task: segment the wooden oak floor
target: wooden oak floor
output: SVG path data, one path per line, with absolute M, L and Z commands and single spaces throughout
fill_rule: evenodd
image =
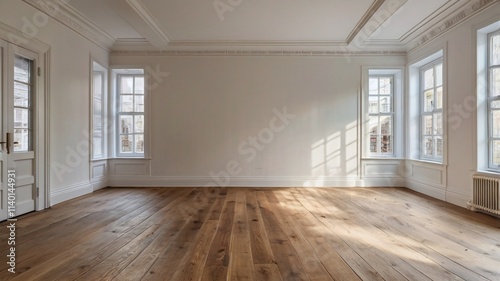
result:
M 266 189 L 244 188 L 212 189 L 194 188 L 109 188 L 66 202 L 45 211 L 20 217 L 17 223 L 17 274 L 7 272 L 7 240 L 6 222 L 0 223 L 0 280 L 198 280 L 445 280 L 500 280 L 500 219 L 472 212 L 402 189 L 392 188 Z

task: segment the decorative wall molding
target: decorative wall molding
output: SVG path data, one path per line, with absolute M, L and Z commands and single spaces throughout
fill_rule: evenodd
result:
M 337 57 L 342 56 L 346 57 L 353 56 L 407 56 L 407 51 L 282 51 L 250 51 L 228 50 L 210 50 L 196 51 L 168 50 L 166 51 L 112 51 L 110 55 L 121 56 L 330 56 Z
M 159 37 L 164 40 L 167 45 L 171 40 L 168 34 L 155 19 L 146 8 L 139 0 L 126 0 L 126 1 L 141 17 L 157 35 Z
M 51 1 L 47 0 L 22 0 L 26 3 L 43 12 L 51 17 L 55 20 L 87 39 L 99 46 L 109 51 L 115 39 L 98 27 L 75 10 L 63 0 L 55 0 Z
M 362 17 L 355 27 L 348 36 L 346 40 L 347 44 L 350 44 L 359 33 L 366 25 L 372 18 L 385 1 L 386 0 L 375 0 L 370 7 Z
M 469 18 L 477 14 L 485 9 L 490 6 L 498 3 L 498 0 L 478 0 L 474 1 L 463 9 L 450 17 L 441 22 L 424 35 L 417 39 L 409 49 L 409 53 L 417 49 L 431 41 L 435 38 L 441 35 L 455 27 Z

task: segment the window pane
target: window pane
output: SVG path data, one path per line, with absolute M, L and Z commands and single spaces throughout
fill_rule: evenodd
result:
M 433 123 L 432 116 L 423 116 L 423 131 L 424 135 L 432 135 L 433 133 Z
M 500 65 L 500 35 L 496 35 L 496 36 L 491 37 L 491 65 Z
M 20 108 L 15 108 L 14 111 L 14 127 L 17 128 L 29 128 L 29 111 L 28 109 Z
M 135 152 L 138 153 L 143 153 L 144 151 L 144 135 L 140 134 L 136 135 L 135 136 Z
M 102 111 L 102 101 L 98 99 L 94 99 L 93 101 L 93 105 L 94 115 L 101 115 Z
M 102 137 L 100 133 L 100 131 L 94 131 L 93 148 L 93 155 L 94 157 L 98 157 L 103 155 L 102 146 Z
M 490 104 L 490 108 L 493 109 L 500 109 L 500 101 L 496 100 L 498 101 L 492 101 Z
M 490 91 L 490 96 L 500 96 L 500 68 L 494 68 L 490 70 L 490 80 L 491 86 Z
M 134 109 L 135 112 L 144 112 L 144 96 L 142 95 L 136 95 L 134 100 L 135 104 Z
M 132 129 L 133 123 L 133 116 L 120 116 L 120 134 L 125 134 L 132 133 L 133 131 L 133 127 Z
M 380 94 L 383 95 L 390 95 L 391 93 L 391 79 L 389 78 L 380 78 Z
M 436 86 L 442 86 L 443 84 L 443 64 L 440 64 L 436 66 Z
M 378 117 L 371 117 L 369 121 L 369 128 L 370 134 L 374 135 L 378 135 L 379 133 L 379 128 Z
M 98 73 L 94 73 L 93 88 L 94 97 L 100 99 L 102 95 L 102 74 Z
M 424 88 L 426 89 L 430 89 L 434 87 L 434 69 L 432 68 L 427 70 L 424 73 Z
M 120 138 L 120 152 L 123 153 L 132 153 L 133 141 L 133 135 L 121 135 Z
M 377 96 L 370 96 L 369 99 L 369 113 L 379 113 L 379 105 L 378 100 L 379 102 L 379 97 Z
M 492 164 L 498 166 L 500 165 L 500 141 L 496 140 L 492 142 L 492 155 L 493 159 L 492 160 Z
M 438 137 L 436 139 L 435 137 L 436 143 L 435 142 L 436 148 L 436 156 L 438 157 L 442 157 L 443 155 L 443 142 L 442 138 Z
M 29 105 L 29 85 L 17 82 L 14 82 L 14 106 L 24 107 L 28 107 Z
M 383 135 L 381 141 L 381 152 L 384 153 L 392 154 L 392 139 L 390 135 Z
M 378 84 L 378 78 L 370 78 L 369 81 L 369 95 L 376 95 L 380 94 L 378 92 L 379 87 Z
M 120 93 L 132 94 L 133 92 L 133 83 L 134 79 L 135 78 L 126 76 L 120 78 L 121 82 L 120 85 L 121 83 Z
M 443 101 L 443 87 L 440 87 L 436 89 L 436 109 L 442 109 Z
M 120 111 L 123 112 L 133 112 L 133 95 L 121 95 L 120 98 Z
M 392 112 L 392 108 L 391 97 L 387 97 L 384 96 L 380 97 L 380 113 L 388 113 Z
M 26 83 L 30 83 L 31 67 L 31 60 L 21 57 L 17 56 L 15 57 L 14 66 L 14 80 Z
M 377 135 L 371 135 L 370 138 L 370 152 L 373 153 L 377 153 L 377 143 L 378 139 Z
M 144 116 L 142 115 L 136 115 L 138 116 L 134 116 L 134 122 L 135 120 L 134 127 L 134 132 L 137 133 L 143 133 L 144 131 Z
M 14 142 L 15 142 L 19 143 L 14 145 L 14 151 L 16 152 L 20 152 L 29 151 L 29 138 L 30 134 L 28 129 L 15 129 L 14 132 Z
M 391 135 L 392 133 L 392 118 L 387 116 L 385 116 L 380 118 L 381 125 L 380 123 L 381 130 L 381 134 L 384 135 Z
M 424 155 L 432 157 L 433 155 L 433 149 L 434 151 L 433 144 L 433 138 L 431 137 L 424 137 L 423 143 L 424 151 Z
M 434 90 L 431 89 L 431 90 L 426 91 L 424 94 L 424 111 L 427 112 L 432 112 L 434 109 Z
M 435 130 L 434 134 L 437 135 L 441 135 L 443 134 L 443 130 L 442 115 L 441 113 L 437 113 L 439 114 L 434 114 L 434 130 Z
M 144 77 L 135 77 L 135 94 L 144 94 Z
M 491 119 L 492 125 L 492 129 L 491 127 L 492 133 L 492 137 L 496 138 L 499 137 L 500 137 L 500 111 L 498 110 L 493 110 L 491 114 L 492 114 L 492 121 Z

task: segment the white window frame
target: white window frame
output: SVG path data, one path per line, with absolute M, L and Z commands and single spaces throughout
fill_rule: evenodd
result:
M 363 69 L 363 79 L 362 110 L 362 121 L 364 125 L 362 127 L 363 143 L 363 147 L 362 151 L 364 159 L 389 159 L 402 158 L 404 149 L 403 106 L 403 97 L 404 67 L 382 66 L 378 67 L 366 66 Z M 391 97 L 392 111 L 389 113 L 369 113 L 369 80 L 374 77 L 392 77 L 392 90 Z M 392 139 L 391 141 L 392 149 L 391 153 L 372 153 L 370 148 L 371 142 L 371 137 L 369 123 L 371 117 L 382 116 L 386 116 L 388 115 L 392 116 L 392 120 L 391 133 Z M 380 145 L 378 141 L 378 149 Z
M 500 165 L 493 165 L 493 145 L 494 141 L 500 141 L 500 137 L 493 137 L 493 114 L 491 114 L 495 111 L 500 111 L 500 109 L 491 109 L 491 103 L 495 101 L 500 102 L 500 96 L 491 97 L 490 93 L 492 90 L 493 84 L 491 80 L 491 69 L 500 69 L 500 64 L 496 65 L 491 65 L 491 57 L 493 53 L 491 49 L 491 39 L 496 36 L 500 36 L 500 29 L 493 32 L 487 34 L 487 48 L 486 63 L 487 95 L 486 97 L 487 101 L 486 105 L 487 109 L 487 119 L 488 149 L 488 168 L 496 171 L 500 170 Z
M 98 62 L 92 59 L 92 68 L 91 91 L 91 132 L 90 136 L 91 142 L 91 156 L 92 160 L 97 160 L 106 159 L 108 155 L 107 151 L 107 136 L 108 132 L 107 111 L 107 85 L 108 77 L 107 72 L 108 72 L 107 68 L 102 65 Z M 95 114 L 94 115 L 95 109 L 94 104 L 95 100 L 94 83 L 95 83 L 94 76 L 96 74 L 101 76 L 101 102 L 100 100 L 101 108 L 101 120 L 100 124 L 101 130 L 101 142 L 100 146 L 101 154 L 98 155 L 95 153 L 96 149 L 96 144 L 94 140 L 95 133 L 96 131 Z
M 441 57 L 420 67 L 419 106 L 420 111 L 419 118 L 419 128 L 420 160 L 442 163 L 443 161 L 445 147 L 444 138 L 444 117 L 445 85 L 444 73 L 445 69 L 443 57 Z M 425 111 L 425 92 L 431 89 L 434 90 L 434 102 L 433 100 L 434 107 L 432 111 L 428 112 Z M 434 75 L 433 79 L 434 83 L 433 88 L 425 89 L 425 81 L 424 76 L 426 71 L 431 69 L 433 69 Z M 423 152 L 427 149 L 424 146 L 424 139 L 430 136 L 433 140 L 433 152 L 432 156 L 428 156 Z M 424 124 L 423 119 L 427 116 L 432 116 L 432 134 L 424 133 Z M 441 108 L 435 109 L 436 100 L 436 89 L 442 86 L 442 93 Z M 434 114 L 441 114 L 441 135 L 436 133 L 436 124 L 434 118 Z M 436 83 L 437 79 L 436 72 L 436 68 L 438 65 L 442 65 L 442 85 L 438 86 Z M 441 137 L 442 147 L 441 157 L 437 155 L 437 146 L 433 139 L 437 138 Z
M 376 136 L 377 137 L 376 152 L 371 152 L 371 139 L 372 135 L 370 131 L 370 148 L 369 152 L 371 157 L 383 157 L 394 156 L 394 120 L 395 122 L 394 114 L 395 116 L 394 108 L 395 110 L 394 101 L 394 75 L 370 75 L 368 79 L 377 79 L 378 83 L 379 83 L 378 92 L 376 96 L 378 99 L 378 103 L 379 110 L 381 106 L 380 101 L 381 97 L 389 97 L 391 101 L 390 102 L 390 110 L 387 112 L 383 112 L 373 113 L 369 111 L 368 114 L 369 117 L 368 122 L 373 118 L 378 118 L 378 130 Z M 391 138 L 389 150 L 391 152 L 385 153 L 381 151 L 382 143 L 382 137 L 383 135 L 381 131 L 382 129 L 381 118 L 390 116 L 390 120 L 391 128 L 389 134 Z M 380 79 L 390 79 L 390 95 L 381 95 L 380 90 Z M 374 96 L 369 94 L 369 98 Z M 369 103 L 368 105 L 369 109 L 370 107 Z
M 117 158 L 138 158 L 140 159 L 147 158 L 148 152 L 148 120 L 147 116 L 148 106 L 148 97 L 147 93 L 148 91 L 146 83 L 147 77 L 145 76 L 145 72 L 143 68 L 122 68 L 118 69 L 116 68 L 112 70 L 113 76 L 113 98 L 114 102 L 113 107 L 114 132 L 115 137 L 112 146 L 114 149 L 114 156 Z M 119 120 L 122 115 L 144 115 L 144 132 L 142 133 L 144 137 L 144 153 L 121 153 L 120 148 L 121 134 Z M 125 76 L 141 76 L 145 78 L 144 93 L 144 112 L 120 112 L 120 97 L 121 91 L 119 82 L 120 78 Z M 134 135 L 137 133 L 130 133 L 129 135 Z

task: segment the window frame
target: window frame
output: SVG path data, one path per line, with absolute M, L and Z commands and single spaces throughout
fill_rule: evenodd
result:
M 96 160 L 107 159 L 107 143 L 106 139 L 107 131 L 107 124 L 106 120 L 107 112 L 107 69 L 99 63 L 93 60 L 92 65 L 92 84 L 91 107 L 91 122 L 92 126 L 91 131 L 91 144 L 92 150 L 91 159 Z M 97 155 L 95 153 L 96 149 L 95 140 L 96 129 L 95 98 L 96 100 L 95 91 L 95 76 L 96 74 L 100 75 L 101 79 L 101 98 L 100 102 L 101 108 L 101 115 L 100 113 L 101 120 L 100 124 L 101 128 L 100 132 L 101 134 L 101 145 L 100 143 L 101 154 Z
M 419 67 L 419 89 L 418 93 L 419 107 L 419 128 L 418 132 L 419 136 L 419 156 L 420 160 L 439 163 L 443 163 L 445 151 L 444 133 L 445 103 L 445 66 L 443 57 L 439 57 Z M 432 89 L 434 92 L 433 107 L 432 111 L 425 111 L 425 93 Z M 425 72 L 433 68 L 434 77 L 433 78 L 434 82 L 432 88 L 425 89 Z M 433 147 L 432 156 L 428 156 L 424 152 L 426 149 L 424 143 L 425 137 L 431 137 L 432 139 Z M 424 127 L 425 125 L 423 120 L 426 115 L 432 117 L 432 134 L 426 134 Z M 441 134 L 436 134 L 436 125 L 434 115 L 441 114 Z M 436 94 L 439 87 L 442 87 L 441 108 L 437 109 L 435 107 L 437 95 Z M 442 84 L 439 86 L 436 83 L 437 79 L 436 68 L 438 65 L 442 65 L 441 77 Z M 442 152 L 441 156 L 437 156 L 437 146 L 435 141 L 433 141 L 439 137 L 441 138 L 442 146 L 441 145 Z
M 492 97 L 491 95 L 493 84 L 491 80 L 491 69 L 500 69 L 500 63 L 496 65 L 492 65 L 492 59 L 493 53 L 492 48 L 492 38 L 496 36 L 500 36 L 500 29 L 487 33 L 486 37 L 487 41 L 486 56 L 486 89 L 486 105 L 487 141 L 487 155 L 488 169 L 492 170 L 497 172 L 500 171 L 500 165 L 495 165 L 493 161 L 494 156 L 493 149 L 493 143 L 496 141 L 500 141 L 500 137 L 493 137 L 493 111 L 499 111 L 500 113 L 500 108 L 495 110 L 491 108 L 491 104 L 496 101 L 500 102 L 500 95 Z
M 147 134 L 146 117 L 147 106 L 146 105 L 147 101 L 146 94 L 146 77 L 143 69 L 120 69 L 122 70 L 118 70 L 114 78 L 115 86 L 115 106 L 114 110 L 115 112 L 114 116 L 115 126 L 115 154 L 117 158 L 146 158 L 146 138 Z M 143 132 L 141 133 L 131 132 L 133 133 L 126 133 L 133 136 L 132 145 L 133 152 L 129 153 L 120 152 L 121 144 L 121 136 L 123 135 L 120 131 L 120 124 L 121 116 L 132 116 L 133 121 L 137 115 L 143 115 Z M 142 95 L 144 98 L 144 111 L 138 112 L 134 110 L 130 112 L 121 112 L 121 95 L 132 95 L 133 99 L 132 106 L 135 107 L 135 95 Z M 122 93 L 121 88 L 121 77 L 133 77 L 132 93 Z M 144 148 L 142 153 L 135 153 L 135 135 L 142 135 L 143 137 Z M 135 89 L 135 77 L 142 77 L 144 80 L 144 85 L 143 94 L 136 94 Z M 139 70 L 139 72 L 135 71 Z
M 368 104 L 368 126 L 370 126 L 370 122 L 373 117 L 377 117 L 378 121 L 378 125 L 377 138 L 377 152 L 371 152 L 371 141 L 372 135 L 369 127 L 368 130 L 368 135 L 369 139 L 368 144 L 368 155 L 371 157 L 395 157 L 395 146 L 394 142 L 395 136 L 395 117 L 396 113 L 395 102 L 395 75 L 391 74 L 368 74 L 368 81 L 372 79 L 376 78 L 378 83 L 378 93 L 377 93 L 379 112 L 377 113 L 370 113 L 370 97 L 375 96 L 370 94 L 370 82 L 368 82 L 368 96 L 367 94 Z M 382 146 L 382 133 L 381 118 L 386 116 L 390 116 L 391 124 L 390 137 L 391 135 L 390 153 L 384 153 L 381 151 L 379 151 Z M 390 95 L 380 95 L 380 80 L 383 78 L 389 78 L 391 82 L 390 83 Z M 389 112 L 380 112 L 380 97 L 390 97 L 391 101 L 390 104 L 390 108 Z

